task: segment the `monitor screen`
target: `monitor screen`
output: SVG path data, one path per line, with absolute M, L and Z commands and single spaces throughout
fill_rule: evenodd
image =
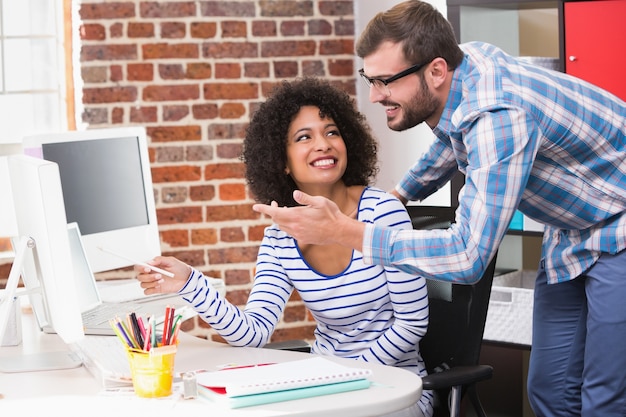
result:
M 56 332 L 68 344 L 79 340 L 84 334 L 78 301 L 66 218 L 58 166 L 55 163 L 23 155 L 11 155 L 8 160 L 11 187 L 17 223 L 18 240 L 22 238 L 30 238 L 31 242 L 21 261 L 21 273 L 25 288 L 30 295 L 31 303 L 39 325 L 43 330 Z
M 145 129 L 140 126 L 114 129 L 98 129 L 31 136 L 24 138 L 23 145 L 26 154 L 57 163 L 59 167 L 67 218 L 68 222 L 78 222 L 89 261 L 95 273 L 133 265 L 126 258 L 146 261 L 160 254 L 160 244 Z M 124 255 L 119 257 L 101 249 Z

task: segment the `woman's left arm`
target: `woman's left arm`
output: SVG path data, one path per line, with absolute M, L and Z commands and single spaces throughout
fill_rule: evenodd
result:
M 419 342 L 426 332 L 428 324 L 428 298 L 425 278 L 417 275 L 406 273 L 392 267 L 385 267 L 386 280 L 395 320 L 391 327 L 381 335 L 371 347 L 368 352 L 363 354 L 363 359 L 369 361 L 375 361 L 390 365 L 397 363 L 400 358 L 406 358 L 406 353 L 415 350 Z M 406 229 L 413 228 L 410 218 L 402 203 L 389 194 L 375 206 L 373 222 L 381 225 Z

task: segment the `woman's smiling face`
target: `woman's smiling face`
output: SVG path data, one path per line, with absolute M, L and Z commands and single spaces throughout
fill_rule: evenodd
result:
M 319 185 L 332 185 L 340 181 L 346 169 L 347 163 L 347 156 L 345 143 L 334 121 L 330 117 L 321 118 L 319 108 L 313 106 L 303 106 L 290 124 L 287 136 L 287 162 L 286 173 L 290 175 L 296 183 L 299 189 L 305 191 Z

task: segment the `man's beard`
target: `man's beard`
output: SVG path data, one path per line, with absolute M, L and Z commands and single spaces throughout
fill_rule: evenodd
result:
M 393 120 L 388 120 L 388 126 L 391 130 L 398 131 L 404 131 L 420 124 L 434 114 L 439 104 L 437 99 L 429 90 L 423 76 L 420 76 L 421 84 L 421 88 L 419 94 L 407 105 L 402 108 L 402 117 L 394 124 Z

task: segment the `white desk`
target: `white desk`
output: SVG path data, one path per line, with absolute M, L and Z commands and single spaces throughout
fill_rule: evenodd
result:
M 84 367 L 66 370 L 18 373 L 0 373 L 0 414 L 5 415 L 30 415 L 43 409 L 62 411 L 65 416 L 82 416 L 88 413 L 93 415 L 124 416 L 140 412 L 152 416 L 169 416 L 183 414 L 221 417 L 225 416 L 376 416 L 405 408 L 418 401 L 421 395 L 421 379 L 409 371 L 391 367 L 337 358 L 328 358 L 347 366 L 366 367 L 373 370 L 372 385 L 369 389 L 252 407 L 231 410 L 208 402 L 202 399 L 186 400 L 170 397 L 166 399 L 143 399 L 131 395 L 106 393 L 99 384 Z M 182 334 L 176 359 L 175 371 L 182 372 L 200 369 L 215 370 L 218 366 L 231 363 L 242 364 L 276 362 L 284 362 L 306 358 L 306 353 L 265 349 L 233 347 Z M 49 351 L 67 350 L 66 346 L 57 335 L 44 334 L 36 329 L 32 315 L 23 314 L 23 342 L 20 346 L 0 348 L 0 357 Z

